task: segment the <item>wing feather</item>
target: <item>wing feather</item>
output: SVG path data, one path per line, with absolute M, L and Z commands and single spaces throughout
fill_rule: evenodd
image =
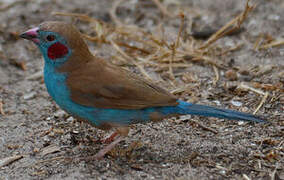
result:
M 178 104 L 176 98 L 171 94 L 165 90 L 131 72 L 116 66 L 107 63 L 100 59 L 95 59 L 94 61 L 90 61 L 84 65 L 68 73 L 67 79 L 67 83 L 71 93 L 71 99 L 78 104 L 100 108 L 123 109 L 140 109 L 148 107 L 165 106 L 174 106 Z

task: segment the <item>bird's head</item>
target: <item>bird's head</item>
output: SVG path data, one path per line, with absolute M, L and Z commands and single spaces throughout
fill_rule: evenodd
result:
M 72 25 L 67 23 L 56 21 L 52 21 L 48 22 L 44 22 L 37 27 L 30 29 L 19 36 L 25 39 L 30 40 L 36 44 L 39 48 L 44 57 L 46 63 L 51 64 L 56 66 L 64 64 L 68 60 L 71 55 L 77 55 L 89 53 L 87 46 L 81 37 L 80 32 Z

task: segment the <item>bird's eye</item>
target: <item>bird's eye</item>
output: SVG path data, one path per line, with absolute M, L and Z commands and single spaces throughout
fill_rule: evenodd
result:
M 46 38 L 46 40 L 50 42 L 55 40 L 55 36 L 53 35 L 47 35 Z

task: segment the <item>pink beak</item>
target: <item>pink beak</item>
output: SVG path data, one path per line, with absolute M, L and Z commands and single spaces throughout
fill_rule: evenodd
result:
M 30 40 L 37 44 L 41 41 L 39 41 L 38 32 L 39 28 L 38 27 L 34 27 L 36 28 L 33 28 L 21 34 L 20 33 L 20 37 L 25 39 Z

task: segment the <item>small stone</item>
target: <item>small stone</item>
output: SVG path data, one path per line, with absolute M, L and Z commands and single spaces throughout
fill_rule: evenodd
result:
M 231 103 L 235 106 L 239 107 L 242 106 L 243 103 L 238 101 L 231 100 Z
M 35 147 L 33 150 L 34 153 L 37 153 L 41 150 L 39 148 Z
M 218 106 L 222 106 L 221 105 L 220 101 L 216 100 L 212 101 Z
M 32 93 L 25 94 L 23 97 L 24 100 L 28 100 L 34 98 L 36 94 L 36 92 L 30 92 Z
M 190 115 L 182 115 L 184 116 L 180 116 L 179 119 L 180 121 L 184 121 L 192 118 L 192 116 Z
M 41 79 L 39 78 L 43 77 L 43 71 L 39 71 L 31 75 L 26 78 L 28 80 L 32 80 Z
M 74 120 L 75 119 L 71 116 L 65 120 L 68 122 L 73 122 Z
M 242 121 L 239 121 L 237 122 L 239 126 L 244 124 L 246 122 Z
M 232 70 L 229 70 L 225 72 L 225 76 L 228 80 L 233 81 L 234 81 L 238 79 L 237 74 L 234 70 L 230 69 Z
M 75 130 L 71 131 L 75 134 L 79 134 L 79 131 Z
M 59 110 L 54 113 L 54 117 L 59 118 L 57 117 L 62 117 L 66 114 L 63 110 Z
M 48 136 L 44 136 L 43 138 L 43 142 L 44 141 L 48 143 L 50 142 L 50 140 Z

